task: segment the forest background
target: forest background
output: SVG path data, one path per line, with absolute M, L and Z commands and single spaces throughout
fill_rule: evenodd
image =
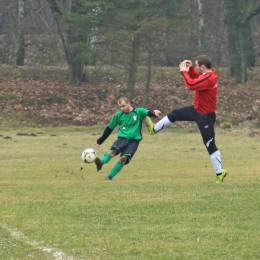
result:
M 175 107 L 193 104 L 193 93 L 183 86 L 178 70 L 178 63 L 185 59 L 193 60 L 200 54 L 210 55 L 214 67 L 219 73 L 219 93 L 217 115 L 217 123 L 242 124 L 248 120 L 255 127 L 259 127 L 260 113 L 260 84 L 259 70 L 260 60 L 260 0 L 243 0 L 239 1 L 229 0 L 216 1 L 210 0 L 159 0 L 94 1 L 72 0 L 0 0 L 0 90 L 1 124 L 69 125 L 70 124 L 83 125 L 106 124 L 117 108 L 116 99 L 124 94 L 129 97 L 134 106 L 143 106 L 160 109 L 164 115 Z

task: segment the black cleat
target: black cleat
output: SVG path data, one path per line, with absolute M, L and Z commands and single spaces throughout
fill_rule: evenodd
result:
M 101 170 L 103 165 L 101 161 L 98 157 L 96 157 L 95 162 L 97 170 L 97 171 Z

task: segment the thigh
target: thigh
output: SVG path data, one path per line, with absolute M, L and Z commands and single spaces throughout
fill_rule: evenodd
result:
M 117 156 L 120 152 L 122 154 L 119 156 L 123 156 L 124 155 L 129 157 L 133 157 L 133 156 L 138 148 L 139 144 L 139 141 L 128 139 L 122 138 L 118 138 L 114 143 L 111 148 L 116 150 L 116 154 Z
M 215 137 L 214 125 L 212 124 L 208 124 L 204 125 L 202 124 L 198 124 L 199 129 L 205 145 L 208 146 L 209 144 Z
M 174 109 L 171 113 L 168 114 L 168 117 L 171 122 L 180 121 L 196 121 L 197 112 L 195 110 L 193 106 L 187 106 L 183 107 Z
M 122 152 L 127 145 L 129 141 L 129 139 L 122 138 L 118 138 L 113 144 L 110 149 L 112 150 L 113 148 L 116 152 L 115 155 L 117 155 Z
M 121 156 L 126 156 L 128 158 L 126 162 L 124 163 L 127 164 L 128 164 L 133 157 L 138 148 L 139 144 L 139 141 L 133 140 L 129 140 L 128 144 L 121 153 L 120 157 Z
M 116 150 L 116 155 L 120 154 L 121 152 L 120 157 L 122 156 L 126 156 L 127 158 L 125 165 L 128 164 L 133 157 L 138 148 L 139 144 L 139 141 L 129 139 L 119 138 L 113 145 L 111 148 Z
M 211 113 L 198 115 L 197 121 L 196 121 L 198 126 L 205 145 L 209 153 L 210 154 L 217 150 L 217 148 L 215 144 L 215 136 L 214 125 L 216 117 L 215 113 L 213 112 Z
M 214 128 L 214 126 L 216 118 L 215 112 L 211 112 L 213 113 L 203 114 L 197 114 L 196 122 L 203 136 L 210 135 L 215 135 Z

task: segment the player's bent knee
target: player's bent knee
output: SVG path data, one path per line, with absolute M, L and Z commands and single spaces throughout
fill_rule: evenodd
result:
M 207 139 L 206 141 L 205 137 L 203 141 L 206 148 L 209 154 L 210 155 L 214 153 L 214 152 L 218 150 L 218 148 L 216 146 L 214 137 L 212 138 L 208 139 L 210 140 Z
M 117 151 L 115 149 L 111 149 L 110 152 L 109 152 L 112 157 L 114 157 L 115 156 Z
M 126 156 L 121 156 L 119 159 L 120 162 L 124 164 L 125 164 L 128 159 L 128 157 Z

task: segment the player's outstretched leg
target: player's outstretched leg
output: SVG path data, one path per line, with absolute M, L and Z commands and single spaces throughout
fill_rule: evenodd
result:
M 154 135 L 155 133 L 154 128 L 154 124 L 150 118 L 151 117 L 146 116 L 145 121 L 148 128 L 149 133 L 150 135 Z
M 110 171 L 108 175 L 105 179 L 106 180 L 112 180 L 115 176 L 117 174 L 121 171 L 124 165 L 122 162 L 118 161 L 114 166 L 111 171 Z
M 102 169 L 102 166 L 110 161 L 112 157 L 110 153 L 108 153 L 104 154 L 101 158 L 101 160 L 98 156 L 95 160 L 95 162 L 97 170 L 98 171 Z
M 98 171 L 102 169 L 103 164 L 99 157 L 96 157 L 95 162 L 97 170 Z
M 160 121 L 155 124 L 153 123 L 151 119 L 147 116 L 145 119 L 150 135 L 153 135 L 160 131 L 165 127 L 169 126 L 175 121 L 170 121 L 169 117 L 167 116 L 166 116 L 160 120 Z
M 223 169 L 221 174 L 217 174 L 216 177 L 216 182 L 217 184 L 223 182 L 224 179 L 227 175 L 227 171 Z

